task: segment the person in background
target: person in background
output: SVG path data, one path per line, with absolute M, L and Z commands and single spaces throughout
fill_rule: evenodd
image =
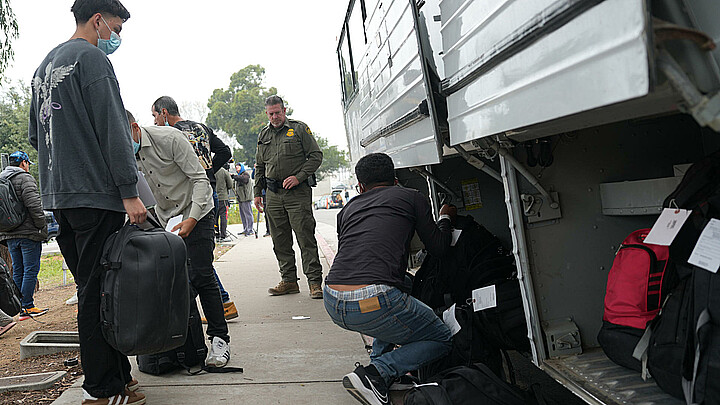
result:
M 217 183 L 216 184 L 216 189 L 218 196 L 219 203 L 218 218 L 216 222 L 219 233 L 219 242 L 226 242 L 230 239 L 227 238 L 227 215 L 229 204 L 229 193 L 233 188 L 233 180 L 229 171 L 230 167 L 227 163 L 215 173 Z
M 42 242 L 48 239 L 48 231 L 40 195 L 36 180 L 29 172 L 29 168 L 32 163 L 26 153 L 22 151 L 16 151 L 9 156 L 9 164 L 0 174 L 0 178 L 9 180 L 14 189 L 16 195 L 25 209 L 25 219 L 20 225 L 10 231 L 0 232 L 0 242 L 6 244 L 12 259 L 13 279 L 22 295 L 20 320 L 24 320 L 47 313 L 48 308 L 40 308 L 36 307 L 33 299 L 39 271 L 42 251 Z
M 145 223 L 147 210 L 138 196 L 136 163 L 133 155 L 129 128 L 115 72 L 107 56 L 121 45 L 120 33 L 130 14 L 118 0 L 76 0 L 71 9 L 77 26 L 73 36 L 50 51 L 35 72 L 32 81 L 32 96 L 29 114 L 29 142 L 38 152 L 38 167 L 43 206 L 54 213 L 59 225 L 58 244 L 78 287 L 78 327 L 82 366 L 84 374 L 82 405 L 100 405 L 114 403 L 139 405 L 145 403 L 145 396 L 134 392 L 138 387 L 138 381 L 132 378 L 128 358 L 111 347 L 100 332 L 101 277 L 102 271 L 100 261 L 104 240 L 123 226 L 127 214 L 132 224 Z M 48 35 L 59 32 L 51 29 Z
M 263 210 L 264 211 L 265 211 L 266 205 L 266 188 L 263 188 L 262 191 L 261 199 L 261 203 Z M 269 237 L 271 236 L 267 219 L 267 215 L 265 212 L 265 225 L 266 231 L 263 237 Z M 255 164 L 251 173 L 251 177 L 253 181 L 254 185 L 256 180 L 255 174 L 257 165 Z M 261 213 L 261 211 L 258 211 L 258 217 Z
M 216 189 L 216 180 L 215 173 L 232 158 L 232 153 L 229 147 L 220 139 L 216 135 L 213 130 L 204 124 L 182 118 L 177 104 L 174 99 L 168 96 L 162 96 L 153 103 L 151 111 L 156 126 L 172 126 L 184 132 L 190 142 L 201 165 L 205 170 L 211 186 L 214 205 L 214 216 L 217 217 L 219 212 L 219 201 Z M 238 315 L 237 310 L 213 266 L 213 272 L 220 290 L 223 301 L 225 319 L 235 319 Z
M 242 235 L 249 236 L 254 234 L 253 225 L 252 200 L 253 202 L 253 187 L 250 174 L 246 170 L 243 164 L 236 165 L 238 173 L 231 176 L 235 181 L 235 192 L 237 200 L 239 206 L 239 210 L 244 230 Z
M 452 223 L 456 215 L 455 207 L 442 205 L 437 223 L 433 221 L 431 209 L 426 197 L 416 190 L 397 186 L 393 161 L 387 154 L 373 153 L 360 158 L 355 168 L 360 194 L 349 201 L 337 216 L 338 252 L 325 281 L 324 296 L 325 307 L 333 322 L 345 329 L 362 333 L 374 338 L 369 366 L 356 365 L 356 369 L 343 377 L 343 386 L 363 404 L 389 404 L 388 392 L 391 384 L 405 374 L 442 357 L 451 350 L 451 331 L 428 306 L 399 289 L 405 278 L 411 239 L 416 232 L 427 250 L 440 257 L 449 250 L 452 234 Z

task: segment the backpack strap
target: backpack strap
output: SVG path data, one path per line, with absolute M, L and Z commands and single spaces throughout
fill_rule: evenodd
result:
M 632 357 L 642 362 L 642 377 L 643 381 L 647 381 L 649 375 L 647 367 L 648 356 L 648 352 L 650 340 L 652 333 L 652 324 L 646 327 L 645 331 L 635 348 L 632 355 Z
M 682 379 L 682 387 L 686 400 L 688 404 L 694 404 L 696 383 L 697 383 L 698 372 L 700 361 L 701 353 L 706 352 L 709 348 L 705 347 L 707 342 L 706 336 L 709 328 L 705 326 L 711 323 L 711 317 L 708 308 L 705 308 L 700 314 L 695 329 L 696 343 L 694 353 L 694 359 L 687 359 L 693 362 L 692 373 L 692 381 L 687 380 L 683 374 Z

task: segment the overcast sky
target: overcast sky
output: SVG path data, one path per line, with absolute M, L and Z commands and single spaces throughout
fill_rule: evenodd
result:
M 143 125 L 152 125 L 151 104 L 158 96 L 169 95 L 180 104 L 198 102 L 205 104 L 214 89 L 228 87 L 231 74 L 250 64 L 261 64 L 266 70 L 266 87 L 275 86 L 295 111 L 292 117 L 306 122 L 313 131 L 329 139 L 330 143 L 347 149 L 341 105 L 341 93 L 337 59 L 335 51 L 348 0 L 170 0 L 121 0 L 132 16 L 123 26 L 121 47 L 109 57 L 115 69 L 125 105 Z M 75 0 L 9 0 L 20 27 L 20 38 L 14 43 L 15 59 L 5 76 L 13 81 L 23 80 L 28 85 L 31 81 L 34 71 L 49 51 L 72 36 L 76 27 L 70 8 Z

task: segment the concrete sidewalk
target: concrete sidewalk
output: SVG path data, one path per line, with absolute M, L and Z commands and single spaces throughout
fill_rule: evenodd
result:
M 322 300 L 309 299 L 306 279 L 299 268 L 301 294 L 273 297 L 267 295 L 267 289 L 279 281 L 278 267 L 272 249 L 271 237 L 240 237 L 235 246 L 214 264 L 225 287 L 238 308 L 239 318 L 229 321 L 232 357 L 229 366 L 244 367 L 245 373 L 187 375 L 184 371 L 161 376 L 151 376 L 138 371 L 135 359 L 131 358 L 134 377 L 138 379 L 149 405 L 206 404 L 358 404 L 344 389 L 340 381 L 343 375 L 352 371 L 356 362 L 367 363 L 368 357 L 359 334 L 346 331 L 333 324 L 324 309 Z M 82 399 L 81 379 L 52 404 L 80 404 Z M 334 227 L 318 223 L 318 230 L 326 244 L 326 251 L 329 257 L 338 244 Z M 293 320 L 292 316 L 309 316 L 308 320 Z M 325 275 L 328 269 L 327 261 L 321 256 Z M 238 226 L 231 226 L 230 230 L 237 235 Z M 297 263 L 301 263 L 296 243 Z

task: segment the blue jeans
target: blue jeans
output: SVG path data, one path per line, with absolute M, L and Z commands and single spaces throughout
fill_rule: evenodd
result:
M 22 238 L 7 240 L 7 245 L 12 259 L 13 275 L 13 279 L 23 296 L 21 304 L 23 308 L 30 308 L 34 307 L 33 297 L 39 271 L 40 267 L 40 260 L 42 252 L 42 242 Z
M 451 331 L 428 306 L 396 288 L 383 285 L 371 285 L 354 291 L 337 291 L 325 286 L 323 295 L 325 307 L 333 322 L 345 329 L 362 333 L 374 338 L 370 364 L 374 365 L 389 386 L 394 380 L 405 374 L 442 357 L 451 351 Z M 363 313 L 359 307 L 362 300 L 378 303 L 379 307 L 369 308 Z M 372 300 L 377 296 L 377 301 Z

